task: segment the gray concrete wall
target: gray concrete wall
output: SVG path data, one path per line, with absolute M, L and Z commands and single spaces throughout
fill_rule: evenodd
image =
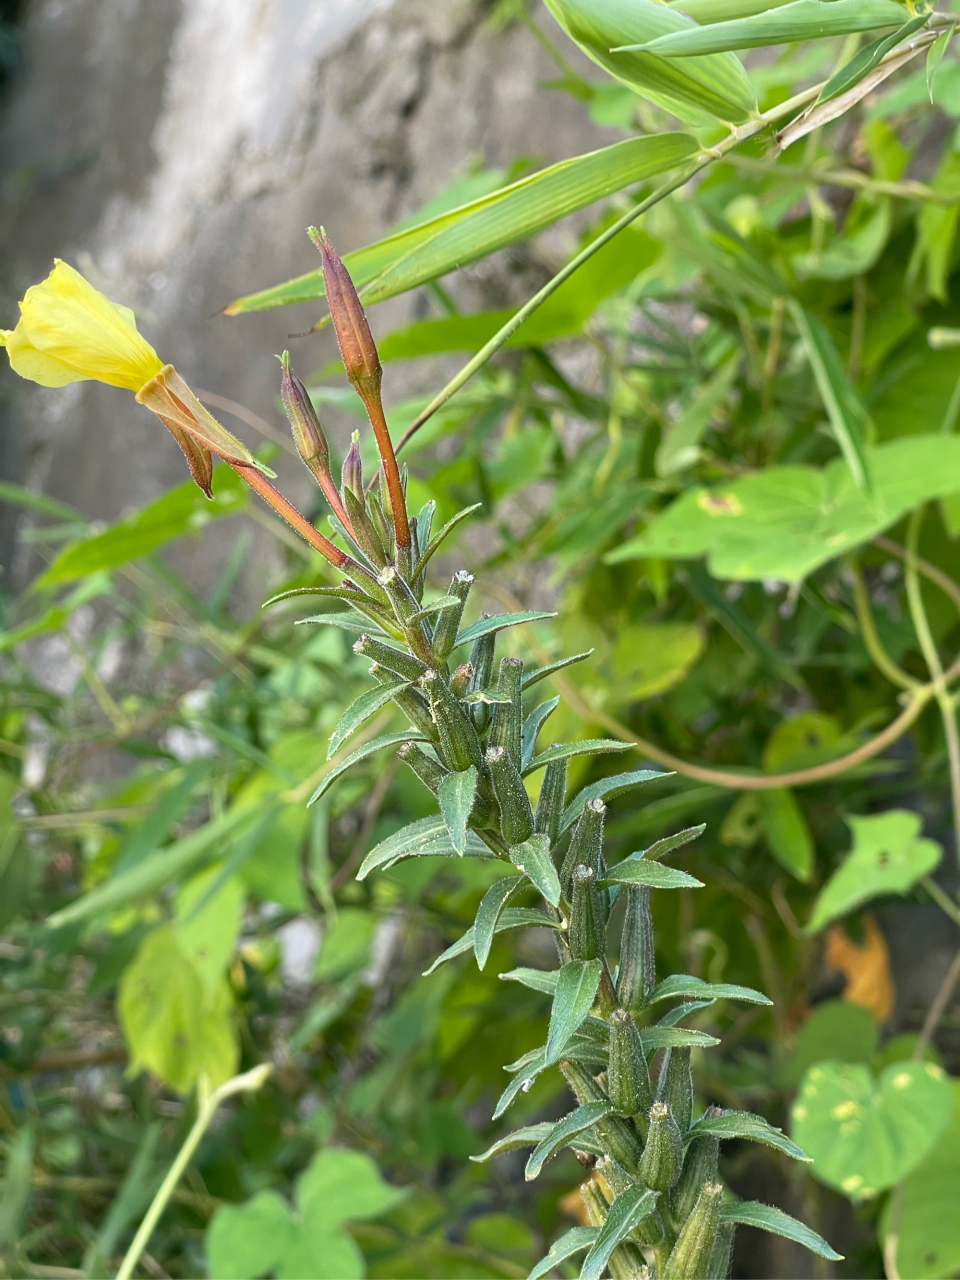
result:
M 62 255 L 112 296 L 136 309 L 142 331 L 191 383 L 238 401 L 278 425 L 276 353 L 318 316 L 318 308 L 304 307 L 231 320 L 217 314 L 232 297 L 314 268 L 317 255 L 302 231 L 309 223 L 324 223 L 342 253 L 375 239 L 475 163 L 507 164 L 520 155 L 552 162 L 618 136 L 591 124 L 581 103 L 537 85 L 558 72 L 533 36 L 520 25 L 494 33 L 477 0 L 28 0 L 22 33 L 24 58 L 0 117 L 0 299 L 4 325 L 13 324 L 16 298 Z M 122 391 L 89 383 L 49 392 L 23 383 L 0 372 L 0 464 L 5 474 L 70 502 L 97 519 L 111 519 L 185 476 L 182 460 L 171 437 Z M 476 304 L 501 304 L 512 287 L 508 273 L 480 269 L 458 284 Z M 290 342 L 299 369 L 319 368 L 334 354 L 329 336 Z M 414 296 L 383 304 L 372 317 L 381 334 L 417 313 Z M 408 394 L 422 372 L 399 366 L 388 378 L 388 395 Z M 284 485 L 294 498 L 309 482 L 292 463 L 280 470 Z M 208 537 L 212 559 L 230 534 Z M 252 443 L 257 437 L 233 419 L 225 422 Z M 28 564 L 15 561 L 13 576 L 23 578 Z

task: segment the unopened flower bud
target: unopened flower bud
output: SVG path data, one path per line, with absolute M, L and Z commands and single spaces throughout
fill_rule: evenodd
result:
M 353 645 L 353 652 L 359 656 L 366 656 L 381 667 L 405 680 L 418 680 L 424 673 L 426 669 L 425 665 L 410 654 L 386 644 L 364 633 Z
M 604 1150 L 625 1170 L 631 1175 L 636 1175 L 642 1150 L 641 1140 L 633 1122 L 611 1114 L 595 1124 L 595 1130 Z M 599 1080 L 595 1079 L 582 1063 L 565 1059 L 561 1064 L 561 1070 L 580 1104 L 606 1100 L 607 1096 Z
M 344 365 L 350 381 L 355 384 L 379 385 L 382 370 L 376 346 L 362 305 L 348 270 L 327 237 L 324 229 L 308 228 L 308 234 L 320 252 L 325 290 Z
M 471 649 L 470 662 L 474 669 L 472 691 L 487 690 L 491 683 L 495 656 L 496 634 L 492 633 L 476 639 Z M 482 733 L 487 726 L 490 716 L 490 707 L 485 703 L 477 703 L 471 709 L 472 718 L 478 732 Z M 481 612 L 480 621 L 485 620 L 489 615 Z
M 446 660 L 453 649 L 463 615 L 465 604 L 474 581 L 473 575 L 462 570 L 454 575 L 447 594 L 456 598 L 460 604 L 444 609 L 439 615 L 432 641 L 434 651 L 439 659 Z
M 736 1227 L 734 1222 L 721 1220 L 719 1224 L 707 1267 L 706 1280 L 727 1280 L 730 1271 Z
M 420 686 L 428 700 L 439 740 L 439 755 L 445 766 L 456 772 L 463 772 L 472 765 L 480 769 L 482 758 L 480 743 L 472 723 L 464 708 L 439 672 L 430 668 L 421 678 Z
M 431 791 L 436 795 L 443 780 L 450 772 L 429 756 L 415 743 L 406 741 L 398 750 L 398 757 L 404 761 L 424 784 Z
M 451 678 L 451 686 L 455 696 L 459 699 L 464 698 L 469 691 L 471 682 L 473 675 L 473 669 L 470 663 L 466 663 L 459 666 L 454 672 Z
M 574 869 L 572 877 L 571 904 L 568 943 L 572 958 L 580 961 L 598 959 L 603 953 L 603 929 L 601 923 L 601 912 L 596 889 L 595 874 L 592 868 L 580 864 Z
M 680 1174 L 683 1156 L 683 1140 L 679 1129 L 668 1104 L 656 1101 L 649 1109 L 649 1126 L 645 1145 L 639 1168 L 639 1178 L 652 1190 L 663 1192 L 669 1190 L 677 1180 Z
M 282 369 L 281 396 L 297 449 L 301 459 L 314 476 L 336 515 L 348 532 L 352 533 L 351 524 L 336 488 L 330 469 L 328 442 L 312 401 L 303 383 L 292 370 L 289 353 L 285 351 L 280 358 Z
M 494 704 L 492 709 L 489 742 L 491 746 L 503 746 L 515 767 L 519 770 L 521 766 L 522 718 L 522 682 L 523 662 L 517 659 L 505 658 L 500 663 L 497 691 L 499 695 L 509 698 L 508 702 Z
M 703 1186 L 694 1209 L 685 1222 L 663 1271 L 663 1280 L 707 1280 L 712 1255 L 720 1223 L 720 1207 L 723 1188 L 719 1182 L 708 1182 Z
M 546 768 L 538 799 L 535 817 L 535 832 L 547 835 L 552 847 L 556 842 L 559 835 L 565 801 L 568 759 L 553 760 Z
M 351 445 L 343 464 L 341 476 L 343 490 L 350 490 L 359 501 L 363 503 L 364 492 L 363 487 L 362 464 L 359 445 L 359 432 L 354 432 L 351 439 Z
M 703 1186 L 717 1179 L 720 1141 L 718 1137 L 708 1134 L 692 1139 L 685 1155 L 680 1179 L 671 1192 L 669 1206 L 675 1229 L 679 1231 L 693 1210 Z M 709 1107 L 706 1113 L 708 1117 L 717 1117 L 723 1114 L 721 1108 Z

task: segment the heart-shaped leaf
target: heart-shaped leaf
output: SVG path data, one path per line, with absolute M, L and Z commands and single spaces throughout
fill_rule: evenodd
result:
M 942 1069 L 934 1063 L 903 1062 L 891 1064 L 877 1081 L 865 1065 L 826 1061 L 808 1069 L 792 1109 L 792 1130 L 795 1138 L 808 1150 L 814 1162 L 812 1171 L 821 1181 L 856 1199 L 867 1199 L 898 1182 L 920 1164 L 950 1120 L 954 1095 Z

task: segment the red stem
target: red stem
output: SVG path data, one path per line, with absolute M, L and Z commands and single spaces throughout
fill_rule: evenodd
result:
M 399 467 L 382 406 L 379 390 L 375 389 L 370 393 L 359 387 L 375 435 L 385 474 L 390 495 L 397 544 L 398 548 L 409 549 L 412 544 L 405 499 Z
M 339 570 L 346 572 L 356 569 L 362 571 L 362 567 L 316 530 L 296 508 L 283 497 L 261 473 L 254 468 L 243 464 L 230 462 L 231 466 L 274 511 L 310 545 Z

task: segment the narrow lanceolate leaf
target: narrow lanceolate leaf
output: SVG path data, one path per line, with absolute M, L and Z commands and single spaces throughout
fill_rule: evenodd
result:
M 507 908 L 502 911 L 493 932 L 498 933 L 515 929 L 542 926 L 556 929 L 560 927 L 559 923 L 553 921 L 537 910 L 526 908 Z M 462 937 L 444 951 L 425 972 L 423 976 L 428 976 L 443 964 L 473 949 L 475 932 L 472 925 Z
M 467 628 L 458 635 L 454 647 L 457 648 L 485 636 L 495 633 L 512 626 L 553 618 L 558 615 L 554 612 L 525 611 L 508 614 L 494 615 L 478 622 Z
M 707 982 L 693 976 L 681 974 L 669 977 L 656 986 L 648 998 L 647 1003 L 651 1005 L 667 999 L 682 997 L 690 999 L 706 999 L 711 1000 L 732 999 L 760 1005 L 771 1005 L 772 1001 L 765 995 L 753 989 L 733 984 L 716 984 Z
M 511 862 L 532 882 L 551 905 L 555 907 L 559 905 L 561 890 L 559 878 L 550 854 L 550 842 L 546 835 L 534 834 L 526 841 L 511 848 L 509 854 Z
M 521 1092 L 525 1092 L 536 1078 L 546 1067 L 544 1051 L 540 1050 L 533 1055 L 523 1068 L 519 1070 L 502 1094 L 493 1113 L 492 1119 L 497 1120 L 509 1108 Z
M 695 1048 L 703 1048 L 712 1047 L 720 1043 L 719 1039 L 706 1033 L 690 1029 L 668 1026 L 656 1025 L 640 1029 L 640 1036 L 645 1052 L 648 1056 L 659 1049 L 688 1047 Z
M 614 1249 L 647 1217 L 655 1210 L 659 1196 L 657 1192 L 635 1185 L 620 1194 L 611 1205 L 607 1218 L 581 1269 L 581 1280 L 601 1280 Z
M 421 574 L 432 557 L 449 535 L 453 532 L 456 527 L 483 505 L 478 503 L 465 508 L 454 515 L 430 541 L 420 558 L 415 572 L 417 577 Z M 432 511 L 429 516 L 432 522 Z
M 529 1274 L 527 1280 L 541 1280 L 557 1267 L 562 1262 L 592 1245 L 596 1238 L 599 1229 L 595 1227 L 576 1227 L 569 1230 L 552 1245 L 546 1257 L 537 1264 Z
M 695 139 L 682 132 L 630 139 L 559 163 L 482 198 L 346 256 L 344 260 L 366 305 L 400 294 L 475 261 L 507 245 L 532 236 L 559 219 L 627 187 L 674 168 L 699 150 Z M 324 296 L 322 272 L 316 271 L 235 301 L 225 311 L 233 315 L 317 299 Z
M 670 889 L 704 887 L 702 882 L 682 871 L 641 857 L 630 857 L 608 870 L 600 884 L 645 885 L 653 888 Z
M 473 945 L 478 967 L 482 970 L 487 962 L 500 915 L 510 897 L 524 883 L 520 876 L 509 876 L 494 883 L 486 892 L 480 904 L 475 921 Z
M 560 970 L 552 1008 L 546 1048 L 546 1065 L 557 1062 L 562 1056 L 565 1047 L 588 1015 L 596 997 L 601 975 L 601 964 L 600 960 L 574 961 L 569 962 Z
M 667 0 L 668 7 L 680 10 L 700 25 L 707 25 L 746 17 L 776 8 L 791 1 L 789 0 L 724 0 Z
M 409 741 L 423 742 L 428 740 L 425 735 L 409 729 L 403 732 L 381 736 L 365 744 L 352 753 L 320 783 L 308 802 L 308 807 L 316 803 L 336 780 L 351 767 L 379 751 L 389 747 Z
M 442 814 L 451 838 L 451 842 L 458 855 L 463 856 L 466 850 L 467 832 L 467 825 L 476 795 L 478 779 L 477 769 L 472 765 L 464 771 L 448 774 L 440 784 L 438 798 Z
M 486 1162 L 500 1154 L 518 1149 L 524 1146 L 539 1144 L 542 1140 L 548 1137 L 555 1127 L 551 1122 L 545 1122 L 516 1130 L 495 1142 L 482 1154 L 468 1157 L 472 1162 L 481 1163 Z
M 317 624 L 322 625 L 332 625 L 353 633 L 381 636 L 388 635 L 385 631 L 364 618 L 358 617 L 348 610 L 336 613 L 316 615 L 296 620 L 295 625 Z
M 410 686 L 409 682 L 398 681 L 367 691 L 354 701 L 344 714 L 331 737 L 327 755 L 328 760 L 332 758 L 347 739 L 371 716 L 392 700 L 395 694 Z
M 871 486 L 865 447 L 865 435 L 873 432 L 873 427 L 866 409 L 848 376 L 831 337 L 821 321 L 792 299 L 791 312 L 800 334 L 836 439 L 858 488 L 869 491 Z M 831 0 L 831 5 L 846 3 L 846 0 Z M 801 2 L 821 3 L 825 0 L 801 0 Z
M 543 970 L 521 967 L 499 975 L 500 980 L 514 981 L 533 990 L 553 996 L 556 991 L 559 970 Z
M 675 850 L 699 838 L 706 829 L 706 824 L 701 824 L 684 830 L 670 836 L 664 837 L 657 841 L 643 852 L 642 856 L 648 861 L 658 859 Z
M 692 1000 L 683 1002 L 669 1011 L 660 1018 L 656 1025 L 662 1027 L 673 1027 L 678 1025 L 694 1013 L 704 1008 L 710 1007 L 714 1002 L 711 998 L 703 1000 Z
M 761 1117 L 745 1112 L 725 1112 L 719 1117 L 704 1116 L 693 1124 L 687 1135 L 689 1139 L 707 1134 L 724 1139 L 742 1139 L 757 1142 L 779 1150 L 799 1161 L 811 1163 L 811 1157 L 784 1134 L 782 1130 L 771 1125 Z
M 532 761 L 535 751 L 537 737 L 544 723 L 557 707 L 560 701 L 559 696 L 538 705 L 529 715 L 524 722 L 522 731 L 521 754 L 521 760 L 524 767 Z
M 588 1129 L 611 1113 L 613 1105 L 608 1101 L 598 1101 L 582 1105 L 551 1127 L 550 1132 L 537 1146 L 528 1161 L 525 1170 L 525 1180 L 530 1181 L 538 1176 L 547 1160 L 553 1156 L 579 1134 Z
M 931 104 L 933 101 L 933 90 L 936 77 L 944 56 L 956 32 L 956 26 L 949 26 L 942 31 L 928 52 L 926 64 L 926 81 L 928 94 Z
M 410 824 L 377 845 L 366 857 L 357 874 L 357 879 L 362 880 L 374 870 L 389 867 L 409 857 L 453 857 L 455 853 L 447 826 L 441 815 L 434 815 Z M 473 832 L 467 832 L 465 856 L 492 859 L 495 855 Z
M 669 33 L 639 47 L 645 51 L 666 58 L 685 57 L 827 37 L 901 25 L 907 11 L 893 0 L 793 0 L 793 2 L 752 16 Z
M 588 801 L 596 799 L 606 799 L 613 798 L 635 787 L 656 779 L 672 776 L 672 774 L 654 770 L 644 769 L 606 777 L 582 789 L 565 809 L 560 827 L 561 833 L 567 830 L 579 817 Z
M 892 49 L 926 24 L 928 18 L 928 14 L 920 14 L 889 35 L 873 42 L 860 51 L 833 75 L 824 87 L 817 99 L 817 103 L 828 101 L 852 88 L 867 76 Z
M 836 1252 L 820 1235 L 804 1224 L 777 1208 L 759 1202 L 748 1201 L 723 1205 L 720 1214 L 721 1222 L 729 1222 L 758 1228 L 784 1237 L 802 1245 L 823 1258 L 833 1261 L 842 1260 L 843 1256 Z
M 565 658 L 549 665 L 534 669 L 523 675 L 522 686 L 524 690 L 564 668 L 589 658 L 595 650 L 591 649 L 582 653 Z
M 544 767 L 553 761 L 578 756 L 630 750 L 634 744 L 607 739 L 596 739 L 556 745 L 536 756 L 522 772 L 524 777 Z

